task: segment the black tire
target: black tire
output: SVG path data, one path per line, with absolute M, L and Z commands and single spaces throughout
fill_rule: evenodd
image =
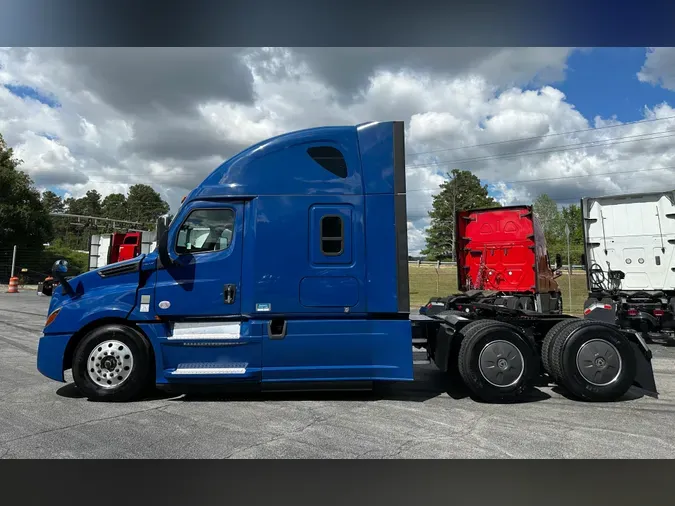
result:
M 590 320 L 580 320 L 562 330 L 553 343 L 551 353 L 551 367 L 557 382 L 577 398 L 588 401 L 611 401 L 619 399 L 628 391 L 632 384 L 636 373 L 636 360 L 629 340 L 616 328 L 606 323 Z M 591 381 L 584 376 L 578 363 L 577 356 L 581 348 L 592 340 L 601 347 L 610 351 L 602 355 L 597 355 L 605 361 L 605 379 L 599 379 L 597 383 Z M 608 367 L 613 363 L 618 364 L 615 357 L 617 353 L 621 363 L 613 367 Z M 585 370 L 597 372 L 594 364 L 591 368 Z M 615 377 L 612 381 L 607 380 L 608 377 Z M 613 370 L 618 371 L 615 376 Z
M 562 331 L 569 325 L 578 321 L 577 319 L 570 318 L 559 322 L 548 331 L 542 343 L 541 356 L 542 365 L 545 372 L 558 384 L 559 379 L 554 377 L 551 364 L 551 358 L 552 344 L 558 337 Z
M 487 402 L 511 402 L 516 400 L 530 389 L 532 381 L 539 373 L 539 362 L 535 352 L 527 340 L 521 334 L 518 328 L 509 324 L 492 320 L 481 320 L 467 325 L 462 331 L 463 339 L 459 350 L 458 363 L 459 372 L 464 383 L 479 398 Z M 515 367 L 513 374 L 517 375 L 512 382 L 502 386 L 488 380 L 479 363 L 482 351 L 496 341 L 504 341 L 517 349 L 521 360 L 520 369 L 517 362 L 507 361 Z
M 87 334 L 80 342 L 76 348 L 73 356 L 72 367 L 73 379 L 79 390 L 90 400 L 111 401 L 129 401 L 140 397 L 151 386 L 153 378 L 151 363 L 151 348 L 147 340 L 137 331 L 127 326 L 120 324 L 108 324 L 94 329 Z M 118 341 L 127 347 L 133 360 L 126 377 L 120 384 L 109 387 L 100 386 L 88 375 L 91 368 L 90 355 L 100 344 L 111 340 Z

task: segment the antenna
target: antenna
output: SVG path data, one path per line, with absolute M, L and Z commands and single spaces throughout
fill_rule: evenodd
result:
M 605 225 L 605 221 L 604 215 L 602 210 L 600 210 L 601 219 L 603 235 L 604 250 L 605 256 L 608 253 L 606 241 Z
M 659 227 L 659 231 L 661 243 L 661 247 L 662 253 L 665 253 L 665 249 L 661 224 L 659 210 L 658 206 L 656 206 L 656 215 Z

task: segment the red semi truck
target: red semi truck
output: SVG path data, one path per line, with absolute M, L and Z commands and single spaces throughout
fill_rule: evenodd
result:
M 119 232 L 107 234 L 95 234 L 90 237 L 89 252 L 90 259 L 89 266 L 89 270 L 100 268 L 111 264 L 128 260 L 136 257 L 144 253 L 147 254 L 155 248 L 156 244 L 156 232 L 144 231 L 129 231 L 127 232 Z
M 457 274 L 459 294 L 433 298 L 419 312 L 423 314 L 435 314 L 447 310 L 466 310 L 472 303 L 493 304 L 515 309 L 550 314 L 562 314 L 562 295 L 556 279 L 560 275 L 557 271 L 561 266 L 561 257 L 557 256 L 555 270 L 551 268 L 543 229 L 531 206 L 504 207 L 461 211 L 456 214 L 456 229 L 455 254 L 457 261 Z

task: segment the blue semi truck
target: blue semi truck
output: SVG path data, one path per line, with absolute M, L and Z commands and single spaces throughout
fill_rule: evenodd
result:
M 61 282 L 53 295 L 38 350 L 37 367 L 44 376 L 62 382 L 70 368 L 76 386 L 91 400 L 133 400 L 154 388 L 180 389 L 218 385 L 269 387 L 413 381 L 413 349 L 426 350 L 429 359 L 453 381 L 462 381 L 479 398 L 489 402 L 516 400 L 543 378 L 560 385 L 582 400 L 612 400 L 621 397 L 633 384 L 657 396 L 649 349 L 638 334 L 620 329 L 611 323 L 476 302 L 462 311 L 445 311 L 432 316 L 410 315 L 404 137 L 403 122 L 370 122 L 354 126 L 313 128 L 281 135 L 255 144 L 220 165 L 185 198 L 175 216 L 158 222 L 158 244 L 155 251 L 67 279 L 67 262 L 57 261 L 52 272 Z

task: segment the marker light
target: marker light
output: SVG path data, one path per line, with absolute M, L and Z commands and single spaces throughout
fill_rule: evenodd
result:
M 48 317 L 45 324 L 45 327 L 49 326 L 56 318 L 60 312 L 61 310 L 61 308 L 59 308 L 52 312 Z

